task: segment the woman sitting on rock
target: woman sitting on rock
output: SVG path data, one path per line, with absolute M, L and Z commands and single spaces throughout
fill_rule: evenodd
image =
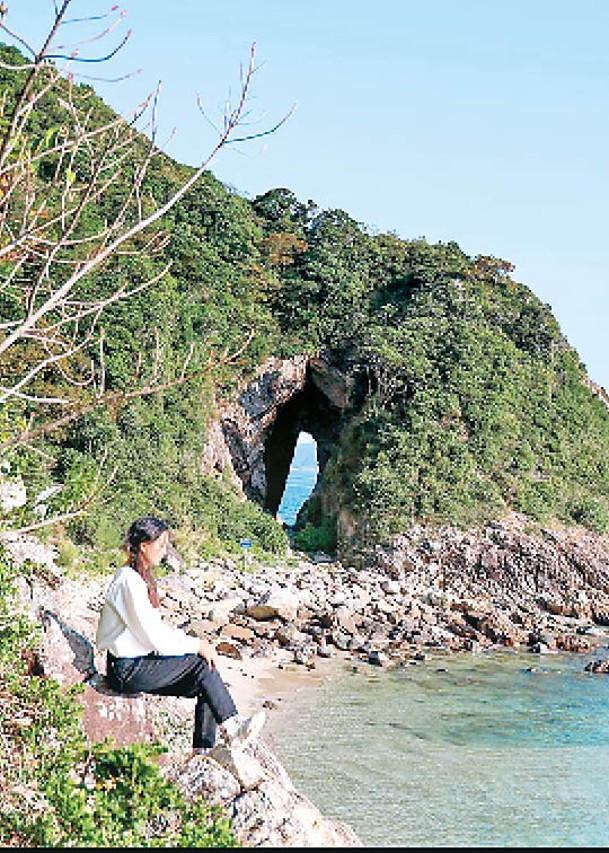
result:
M 247 719 L 239 715 L 232 697 L 216 668 L 217 658 L 213 645 L 164 622 L 160 613 L 156 582 L 151 570 L 167 556 L 169 544 L 169 530 L 164 521 L 148 516 L 136 520 L 130 527 L 126 537 L 125 548 L 129 556 L 129 562 L 118 569 L 108 589 L 97 629 L 96 642 L 98 650 L 107 652 L 107 683 L 111 689 L 124 694 L 145 693 L 196 698 L 193 739 L 194 752 L 201 752 L 214 747 L 218 733 L 226 745 L 233 748 L 241 745 L 258 733 L 265 720 L 264 710 Z

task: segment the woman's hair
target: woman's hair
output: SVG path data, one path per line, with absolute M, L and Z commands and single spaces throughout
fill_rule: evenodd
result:
M 127 532 L 125 539 L 125 547 L 129 554 L 129 564 L 143 579 L 147 583 L 149 599 L 154 607 L 159 607 L 159 600 L 156 582 L 150 568 L 145 568 L 138 564 L 138 557 L 140 546 L 143 542 L 154 541 L 164 532 L 168 530 L 168 525 L 162 520 L 152 516 L 145 516 L 134 521 Z

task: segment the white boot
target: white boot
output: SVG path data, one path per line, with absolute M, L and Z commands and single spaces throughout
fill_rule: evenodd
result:
M 251 739 L 257 736 L 264 724 L 266 719 L 266 715 L 264 711 L 260 711 L 252 716 L 246 718 L 239 714 L 229 718 L 220 726 L 220 730 L 223 736 L 225 744 L 230 748 L 238 748 L 242 746 Z

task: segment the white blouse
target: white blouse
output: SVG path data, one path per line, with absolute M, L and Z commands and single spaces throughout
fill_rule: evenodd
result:
M 96 636 L 96 645 L 99 651 L 107 650 L 116 657 L 138 657 L 154 651 L 167 656 L 175 656 L 191 653 L 198 653 L 200 642 L 197 637 L 189 635 L 180 628 L 170 626 L 163 621 L 159 609 L 154 607 L 149 599 L 147 585 L 141 576 L 129 566 L 125 565 L 118 569 L 108 589 L 98 624 Z

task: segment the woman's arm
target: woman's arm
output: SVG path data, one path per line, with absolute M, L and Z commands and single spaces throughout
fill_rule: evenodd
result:
M 136 572 L 130 570 L 133 574 L 126 574 L 117 588 L 114 604 L 124 623 L 126 628 L 144 647 L 166 655 L 177 655 L 199 652 L 200 642 L 198 638 L 187 634 L 181 629 L 170 625 L 162 619 L 160 611 L 150 603 L 146 584 Z

